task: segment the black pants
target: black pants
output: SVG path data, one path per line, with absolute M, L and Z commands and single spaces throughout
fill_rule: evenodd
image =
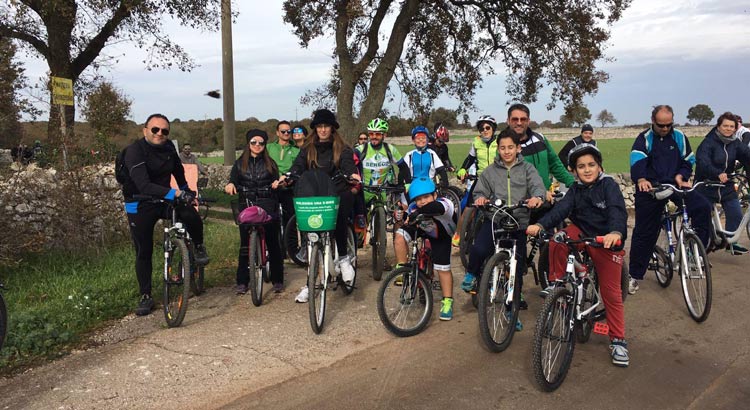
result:
M 278 219 L 272 222 L 264 225 L 266 244 L 269 253 L 270 271 L 270 279 L 272 283 L 283 283 L 283 256 L 281 250 L 279 237 L 280 233 L 280 228 Z M 243 284 L 247 285 L 249 282 L 249 225 L 242 225 L 239 227 L 240 237 L 240 243 L 237 272 L 236 275 L 237 284 Z
M 151 295 L 152 290 L 152 263 L 154 227 L 158 219 L 170 217 L 167 213 L 168 208 L 166 204 L 145 202 L 139 202 L 137 212 L 127 214 L 130 231 L 136 254 L 135 268 L 141 296 L 145 294 Z M 185 224 L 192 240 L 195 245 L 203 244 L 203 227 L 201 218 L 193 206 L 177 206 L 176 208 L 179 220 Z
M 339 193 L 340 199 L 335 234 L 337 247 L 339 256 L 347 255 L 347 237 L 349 229 L 349 220 L 352 212 L 354 201 L 354 195 L 348 189 Z
M 278 189 L 278 199 L 283 209 L 284 215 L 282 223 L 285 228 L 287 223 L 291 217 L 295 214 L 293 202 L 294 195 L 292 189 Z M 276 213 L 275 211 L 272 213 Z

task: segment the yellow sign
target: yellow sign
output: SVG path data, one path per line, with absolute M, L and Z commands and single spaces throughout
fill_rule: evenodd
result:
M 52 88 L 53 104 L 66 105 L 74 105 L 74 96 L 73 91 L 72 80 L 64 78 L 56 77 L 52 77 Z

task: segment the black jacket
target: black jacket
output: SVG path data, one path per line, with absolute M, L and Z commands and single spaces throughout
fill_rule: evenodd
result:
M 722 173 L 730 174 L 734 172 L 735 166 L 735 161 L 740 161 L 747 170 L 750 163 L 750 148 L 737 139 L 733 139 L 730 143 L 724 144 L 716 133 L 716 128 L 713 128 L 706 136 L 699 146 L 696 152 L 696 168 L 695 181 L 712 180 L 718 180 L 718 175 Z M 719 202 L 723 199 L 728 199 L 737 198 L 737 193 L 731 183 L 722 188 L 718 187 L 706 187 L 702 186 L 698 188 L 703 195 L 713 202 Z
M 546 215 L 537 222 L 547 230 L 559 224 L 567 217 L 588 237 L 604 235 L 614 232 L 621 234 L 623 243 L 627 235 L 627 213 L 623 196 L 619 186 L 610 176 L 603 174 L 592 184 L 588 186 L 578 182 L 571 187 L 560 201 L 552 207 Z
M 174 199 L 175 190 L 170 187 L 171 178 L 173 174 L 180 189 L 186 189 L 187 185 L 182 164 L 172 142 L 168 140 L 162 145 L 151 145 L 146 139 L 142 138 L 128 146 L 123 161 L 130 175 L 131 181 L 124 185 L 122 189 L 126 202 L 131 202 L 133 195 L 137 194 L 153 196 L 157 198 Z
M 568 169 L 568 156 L 571 149 L 576 146 L 585 143 L 581 135 L 580 135 L 568 141 L 561 150 L 558 155 L 559 158 L 565 168 Z M 592 139 L 589 144 L 596 146 L 596 140 Z
M 428 145 L 428 149 L 429 148 L 436 152 L 436 153 L 443 163 L 446 168 L 453 168 L 453 165 L 450 159 L 448 146 L 444 143 L 440 146 L 434 143 Z
M 324 171 L 329 177 L 333 177 L 339 169 L 344 175 L 349 176 L 353 174 L 357 174 L 358 170 L 354 162 L 354 152 L 350 147 L 345 146 L 340 155 L 340 161 L 337 167 L 333 160 L 333 142 L 320 142 L 316 143 L 318 168 Z M 303 148 L 292 165 L 289 172 L 295 177 L 299 177 L 308 169 L 307 158 L 307 148 Z M 338 179 L 335 183 L 339 192 L 350 189 L 348 183 Z
M 251 189 L 264 188 L 270 188 L 271 184 L 279 178 L 279 172 L 277 167 L 273 173 L 268 171 L 262 157 L 248 157 L 248 167 L 246 171 L 242 171 L 242 158 L 235 161 L 231 170 L 230 175 L 229 182 L 234 184 L 240 194 L 240 198 L 243 198 L 240 187 Z M 247 197 L 270 214 L 275 215 L 278 213 L 278 200 L 277 193 L 271 189 L 271 191 L 258 193 L 253 192 Z M 245 209 L 245 202 L 240 200 L 240 210 Z

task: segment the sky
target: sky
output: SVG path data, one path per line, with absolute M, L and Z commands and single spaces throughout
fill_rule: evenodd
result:
M 605 54 L 615 61 L 597 63 L 598 67 L 609 73 L 610 82 L 600 85 L 597 95 L 583 99 L 593 116 L 605 108 L 613 114 L 621 125 L 650 122 L 651 107 L 657 104 L 670 104 L 675 109 L 675 122 L 685 123 L 688 109 L 697 104 L 708 104 L 717 116 L 724 111 L 732 111 L 750 119 L 750 4 L 745 0 L 635 0 L 615 25 Z M 283 24 L 281 0 L 256 1 L 234 0 L 234 8 L 239 14 L 233 26 L 235 115 L 238 120 L 254 117 L 264 120 L 270 118 L 294 120 L 309 116 L 314 107 L 300 105 L 298 97 L 326 82 L 333 61 L 331 55 L 333 39 L 326 38 L 314 41 L 307 50 L 300 47 L 290 25 Z M 171 118 L 190 119 L 218 118 L 222 116 L 222 101 L 203 96 L 207 91 L 222 88 L 220 32 L 200 32 L 165 23 L 164 30 L 173 40 L 183 46 L 199 66 L 189 73 L 178 71 L 146 70 L 144 52 L 124 43 L 104 49 L 108 55 L 122 55 L 117 65 L 102 73 L 133 100 L 132 119 L 141 122 L 151 112 L 162 112 Z M 478 111 L 469 113 L 472 121 L 481 114 L 492 114 L 499 120 L 504 119 L 508 100 L 505 78 L 501 75 L 485 76 L 481 90 L 477 90 L 475 101 Z M 563 107 L 547 110 L 549 95 L 542 90 L 538 102 L 530 105 L 532 121 L 559 120 Z M 48 66 L 43 61 L 21 56 L 31 80 L 45 75 Z M 435 107 L 456 108 L 458 102 L 445 96 L 436 100 Z M 398 113 L 398 104 L 385 105 L 391 113 Z

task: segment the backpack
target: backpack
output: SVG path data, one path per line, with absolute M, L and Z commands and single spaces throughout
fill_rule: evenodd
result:
M 128 148 L 134 144 L 131 144 L 122 149 L 117 155 L 115 159 L 115 164 L 114 168 L 115 172 L 115 178 L 117 182 L 121 185 L 125 185 L 131 182 L 130 174 L 124 162 L 124 159 Z M 148 152 L 142 149 L 143 153 L 146 158 L 148 157 Z

